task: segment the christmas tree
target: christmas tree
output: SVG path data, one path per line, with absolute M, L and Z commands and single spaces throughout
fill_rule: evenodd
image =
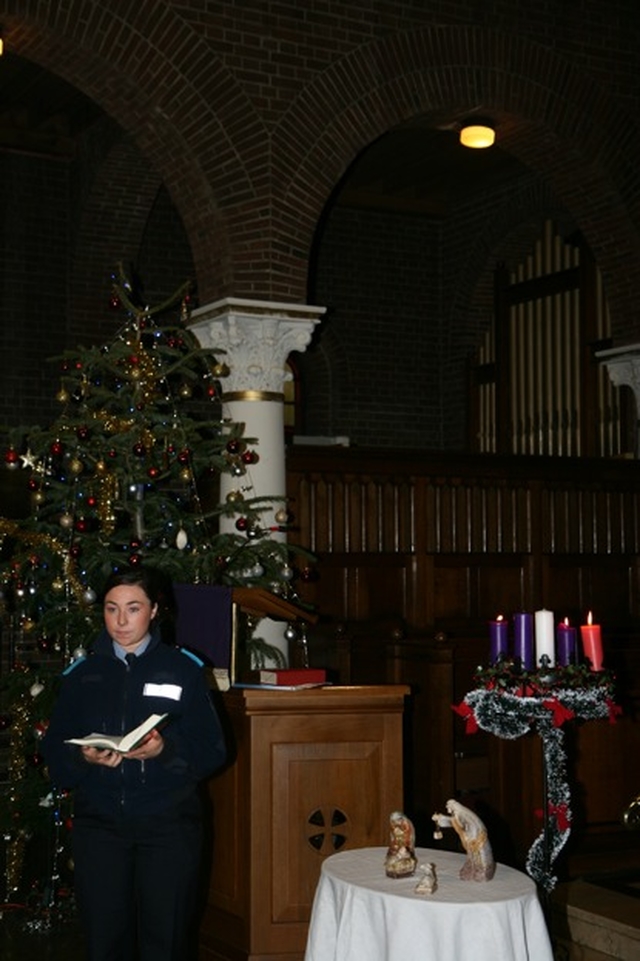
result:
M 188 328 L 190 297 L 188 284 L 157 308 L 144 305 L 121 268 L 113 276 L 112 304 L 124 315 L 110 343 L 67 351 L 56 359 L 60 369 L 59 416 L 48 428 L 32 427 L 13 431 L 4 458 L 7 469 L 24 472 L 31 503 L 30 515 L 20 522 L 0 517 L 0 574 L 4 628 L 1 727 L 8 735 L 8 777 L 0 818 L 7 847 L 5 874 L 9 896 L 19 888 L 26 840 L 54 823 L 58 833 L 66 821 L 60 798 L 52 796 L 38 751 L 38 741 L 44 731 L 61 667 L 85 653 L 103 620 L 96 596 L 110 571 L 150 563 L 174 582 L 253 586 L 291 597 L 292 569 L 286 544 L 260 525 L 261 514 L 275 499 L 253 497 L 249 471 L 258 456 L 251 441 L 243 436 L 243 426 L 221 418 L 220 382 L 229 371 L 217 352 L 202 348 Z M 229 471 L 239 482 L 222 504 L 217 498 L 220 473 Z M 235 517 L 235 534 L 219 531 L 220 516 Z M 274 514 L 280 530 L 286 527 L 287 512 L 284 506 Z

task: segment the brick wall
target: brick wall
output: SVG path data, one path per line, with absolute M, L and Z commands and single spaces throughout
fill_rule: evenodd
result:
M 68 342 L 106 337 L 114 325 L 108 306 L 109 271 L 118 259 L 141 268 L 150 300 L 181 282 L 186 269 L 195 273 L 201 303 L 227 296 L 319 303 L 330 310 L 302 365 L 307 389 L 306 430 L 311 433 L 346 433 L 359 443 L 457 447 L 465 445 L 465 362 L 488 323 L 492 269 L 551 215 L 570 219 L 585 236 L 604 278 L 617 340 L 638 338 L 636 282 L 640 258 L 637 159 L 639 152 L 637 65 L 640 20 L 633 0 L 584 0 L 579 4 L 397 0 L 302 2 L 298 0 L 138 4 L 73 0 L 61 6 L 34 0 L 25 14 L 8 0 L 0 0 L 5 40 L 12 50 L 73 83 L 104 109 L 106 118 L 87 133 L 71 166 L 3 154 L 2 334 L 5 345 L 0 403 L 3 422 L 47 416 L 52 386 L 39 357 L 58 351 L 62 329 Z M 530 171 L 514 188 L 480 198 L 442 223 L 420 222 L 381 213 L 326 212 L 336 186 L 358 154 L 390 128 L 419 116 L 436 117 L 484 106 L 500 120 L 501 145 Z M 327 223 L 321 248 L 315 242 L 323 217 Z M 28 263 L 29 286 L 19 280 Z
M 58 386 L 56 365 L 47 363 L 47 358 L 60 352 L 64 345 L 66 321 L 68 240 L 68 166 L 64 163 L 0 152 L 1 213 L 0 222 L 2 253 L 0 272 L 0 360 L 2 375 L 0 379 L 0 424 L 13 426 L 49 420 L 57 412 L 55 396 Z

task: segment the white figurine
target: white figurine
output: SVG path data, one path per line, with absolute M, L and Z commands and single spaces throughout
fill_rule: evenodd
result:
M 485 825 L 475 813 L 455 800 L 451 799 L 446 802 L 447 815 L 435 813 L 431 816 L 436 826 L 433 837 L 442 838 L 442 833 L 439 829 L 445 827 L 452 827 L 458 835 L 467 854 L 467 858 L 460 871 L 460 878 L 464 880 L 488 881 L 493 878 L 495 871 L 495 862 Z
M 436 867 L 434 863 L 424 863 L 419 866 L 419 870 L 422 875 L 415 887 L 415 893 L 420 894 L 433 894 L 437 889 L 437 882 Z

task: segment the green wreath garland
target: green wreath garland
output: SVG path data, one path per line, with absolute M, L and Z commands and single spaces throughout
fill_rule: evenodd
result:
M 546 781 L 547 809 L 543 814 L 544 822 L 543 830 L 530 847 L 526 861 L 526 872 L 546 891 L 552 890 L 558 880 L 550 869 L 570 836 L 572 818 L 563 725 L 571 720 L 587 720 L 607 717 L 613 724 L 621 712 L 613 697 L 613 678 L 606 672 L 593 672 L 581 665 L 542 671 L 530 674 L 516 674 L 511 664 L 501 663 L 495 667 L 477 672 L 479 686 L 468 693 L 454 709 L 466 722 L 467 733 L 473 733 L 479 728 L 504 739 L 516 739 L 534 729 L 541 737 Z

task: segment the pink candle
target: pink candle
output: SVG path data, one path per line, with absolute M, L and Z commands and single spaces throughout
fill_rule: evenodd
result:
M 568 618 L 557 625 L 556 638 L 557 654 L 558 664 L 562 666 L 568 666 L 576 660 L 576 629 L 570 626 Z
M 602 671 L 603 656 L 601 634 L 601 629 L 599 625 L 592 623 L 592 613 L 589 612 L 586 625 L 581 625 L 581 635 L 583 648 L 585 657 L 589 660 L 592 671 Z

